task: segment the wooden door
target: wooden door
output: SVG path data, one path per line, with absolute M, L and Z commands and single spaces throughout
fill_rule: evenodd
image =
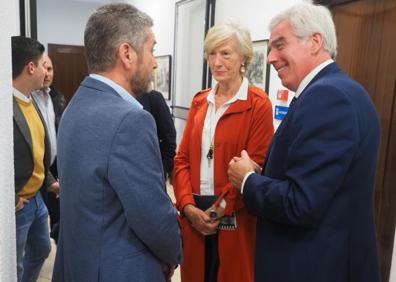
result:
M 57 89 L 64 94 L 66 101 L 69 102 L 72 97 L 79 86 L 81 82 L 88 73 L 86 61 L 85 50 L 86 49 L 82 46 L 62 45 L 56 44 L 48 44 L 48 54 L 53 61 L 54 69 L 54 77 L 53 86 Z
M 343 70 L 365 87 L 371 96 L 379 114 L 381 122 L 381 144 L 377 171 L 375 197 L 375 214 L 382 281 L 388 281 L 392 257 L 396 219 L 396 51 L 396 38 L 395 34 L 396 26 L 396 0 L 317 0 L 316 2 L 330 6 L 337 30 L 338 46 L 338 55 L 336 60 Z

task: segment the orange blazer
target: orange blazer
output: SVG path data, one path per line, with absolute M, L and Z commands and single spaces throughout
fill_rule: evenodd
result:
M 218 282 L 245 282 L 254 281 L 254 259 L 256 218 L 248 213 L 243 204 L 243 198 L 237 189 L 233 188 L 228 179 L 227 171 L 230 160 L 235 156 L 240 156 L 241 150 L 245 149 L 254 161 L 262 165 L 265 156 L 274 132 L 271 102 L 264 91 L 249 85 L 248 92 L 248 97 L 246 101 L 238 100 L 229 107 L 217 123 L 214 140 L 214 190 L 216 195 L 225 194 L 226 207 L 225 214 L 229 215 L 235 212 L 237 219 L 237 228 L 233 231 L 219 230 L 219 255 L 220 263 L 218 277 Z M 174 190 L 176 198 L 176 205 L 180 212 L 186 204 L 195 204 L 192 193 L 200 194 L 200 171 L 202 132 L 208 106 L 207 97 L 211 89 L 207 89 L 198 93 L 194 98 L 191 105 L 189 115 L 180 146 L 174 162 Z M 183 282 L 204 282 L 204 268 L 205 246 L 204 236 L 194 229 L 186 217 L 181 216 L 181 222 L 184 246 L 184 261 L 181 267 L 181 277 Z

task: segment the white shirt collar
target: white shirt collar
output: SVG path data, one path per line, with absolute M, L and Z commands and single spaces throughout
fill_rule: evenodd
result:
M 41 95 L 39 96 L 45 97 L 49 96 L 50 89 L 48 88 L 44 88 L 46 89 L 42 89 L 34 91 L 32 94 Z
M 13 96 L 21 100 L 26 103 L 30 103 L 31 101 L 31 96 L 27 97 L 21 92 L 17 89 L 13 87 Z
M 248 90 L 248 84 L 249 86 L 248 79 L 245 77 L 244 76 L 240 87 L 236 94 L 229 100 L 224 104 L 230 104 L 236 101 L 237 100 L 247 100 Z M 218 84 L 216 84 L 211 90 L 207 98 L 208 102 L 215 103 L 215 95 L 217 90 Z
M 299 96 L 303 91 L 306 87 L 318 73 L 328 65 L 334 62 L 334 60 L 330 59 L 328 60 L 327 60 L 316 67 L 307 75 L 304 78 L 301 82 L 297 89 L 297 90 L 295 93 L 295 97 L 298 98 Z
M 143 107 L 128 91 L 118 84 L 111 80 L 110 79 L 98 74 L 90 74 L 89 76 L 106 84 L 116 91 L 121 97 L 121 98 L 135 106 L 140 107 L 138 108 L 143 109 Z

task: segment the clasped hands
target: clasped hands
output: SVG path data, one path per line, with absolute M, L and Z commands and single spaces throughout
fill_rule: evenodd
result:
M 220 218 L 224 216 L 224 208 L 220 207 L 213 207 L 213 206 L 205 211 L 203 211 L 191 204 L 187 204 L 183 209 L 183 213 L 188 219 L 191 223 L 192 227 L 200 233 L 205 236 L 214 234 L 217 232 L 217 228 L 220 222 Z M 211 218 L 210 215 L 211 211 L 215 211 L 218 216 L 215 218 Z
M 239 190 L 241 189 L 241 185 L 246 174 L 250 172 L 261 173 L 262 169 L 259 165 L 250 158 L 246 150 L 242 150 L 241 153 L 241 157 L 235 157 L 230 161 L 228 169 L 228 176 L 229 180 L 233 186 Z

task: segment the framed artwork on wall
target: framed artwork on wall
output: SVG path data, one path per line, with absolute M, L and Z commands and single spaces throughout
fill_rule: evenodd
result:
M 153 85 L 153 89 L 159 92 L 163 95 L 166 100 L 170 100 L 171 96 L 171 55 L 165 55 L 163 56 L 156 56 L 157 66 L 158 67 L 154 70 Z
M 268 44 L 268 40 L 253 41 L 253 56 L 252 61 L 247 71 L 246 76 L 248 79 L 250 84 L 254 85 L 263 89 L 268 93 L 269 87 L 269 72 L 270 68 L 268 63 L 267 65 Z

